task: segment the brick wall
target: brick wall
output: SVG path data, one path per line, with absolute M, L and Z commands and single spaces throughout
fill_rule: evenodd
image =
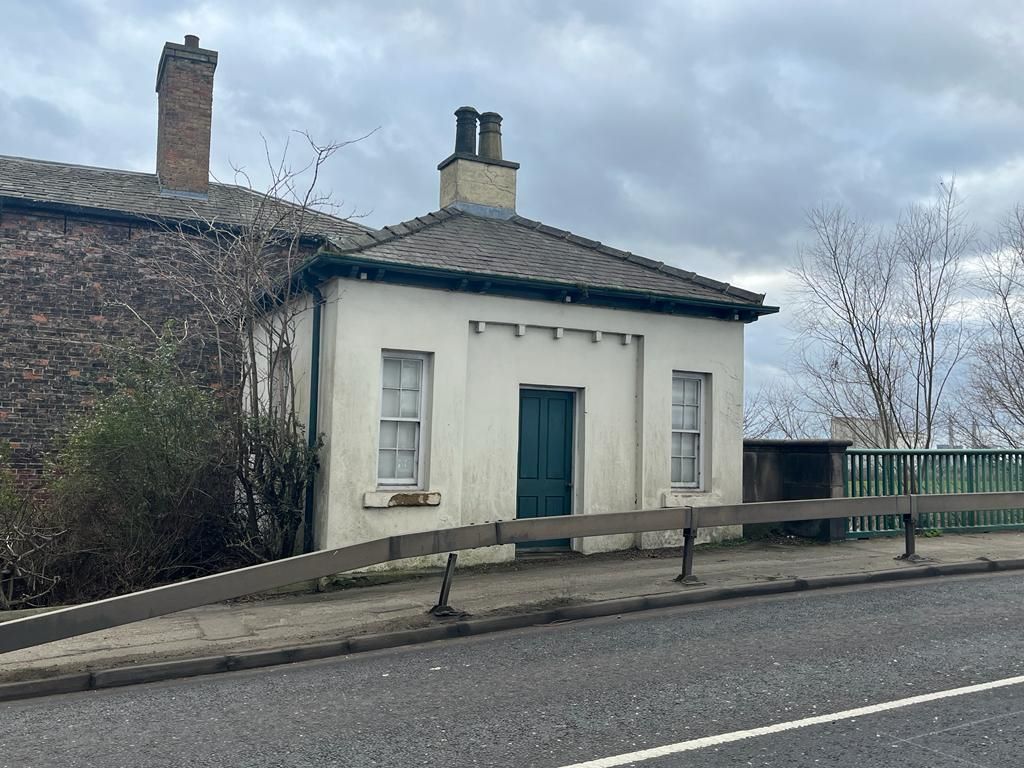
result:
M 164 280 L 144 266 L 155 259 L 175 258 L 172 236 L 145 225 L 95 218 L 4 208 L 0 214 L 0 443 L 11 447 L 11 464 L 27 486 L 37 485 L 43 477 L 46 455 L 59 445 L 59 437 L 74 418 L 88 408 L 110 379 L 102 356 L 103 346 L 128 336 L 152 340 L 152 334 L 128 307 L 134 309 L 151 327 L 159 329 L 167 319 L 185 317 L 193 313 L 192 305 Z

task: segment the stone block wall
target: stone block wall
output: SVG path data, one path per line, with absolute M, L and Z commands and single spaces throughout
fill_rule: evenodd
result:
M 848 441 L 828 440 L 749 440 L 744 440 L 743 457 L 743 503 L 843 497 L 845 491 L 843 484 L 843 465 L 846 449 L 852 444 Z M 829 541 L 844 538 L 843 520 L 820 520 L 756 526 L 744 526 L 744 534 L 754 536 L 765 533 L 769 529 L 781 529 L 789 534 Z

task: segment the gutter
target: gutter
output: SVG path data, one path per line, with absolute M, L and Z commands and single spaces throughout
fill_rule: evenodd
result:
M 307 285 L 314 299 L 310 354 L 311 364 L 309 391 L 309 409 L 307 423 L 307 445 L 311 448 L 315 446 L 318 438 L 318 413 L 320 381 L 321 331 L 322 312 L 324 297 L 318 286 L 311 282 Z M 314 531 L 315 523 L 315 477 L 307 483 L 305 491 L 303 553 L 315 552 L 316 547 Z

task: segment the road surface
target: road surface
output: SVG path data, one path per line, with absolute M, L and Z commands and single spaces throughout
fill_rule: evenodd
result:
M 1008 574 L 807 593 L 601 619 L 255 671 L 0 704 L 0 767 L 263 766 L 530 766 L 554 768 L 777 766 L 829 766 L 833 768 L 1019 768 L 1024 762 L 1024 575 Z

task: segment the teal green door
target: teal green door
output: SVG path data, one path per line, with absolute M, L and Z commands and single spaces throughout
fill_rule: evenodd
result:
M 571 514 L 573 466 L 573 392 L 523 389 L 520 393 L 519 449 L 518 462 L 517 518 L 528 518 L 567 515 Z M 569 539 L 556 539 L 517 545 L 518 550 L 569 549 Z

